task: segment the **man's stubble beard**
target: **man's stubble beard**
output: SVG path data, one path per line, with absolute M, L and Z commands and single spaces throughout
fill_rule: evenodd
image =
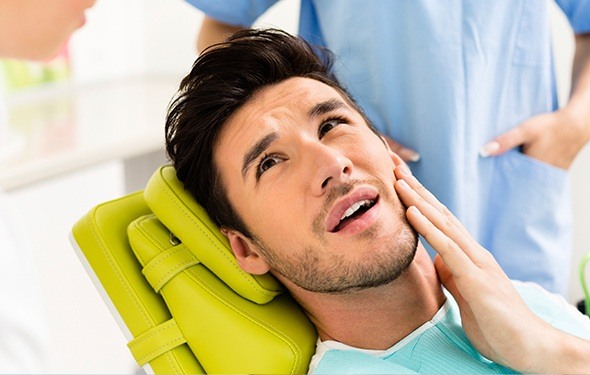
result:
M 332 294 L 344 294 L 360 290 L 386 285 L 396 280 L 411 264 L 415 256 L 418 243 L 418 236 L 407 220 L 404 207 L 399 205 L 394 214 L 398 217 L 400 225 L 398 231 L 389 237 L 381 239 L 380 233 L 385 229 L 380 225 L 375 225 L 359 234 L 360 238 L 369 238 L 380 239 L 371 242 L 382 249 L 358 249 L 369 254 L 360 261 L 356 258 L 352 259 L 344 254 L 337 254 L 332 252 L 330 256 L 321 258 L 322 250 L 309 247 L 302 251 L 286 252 L 279 256 L 280 252 L 275 251 L 254 234 L 253 239 L 274 272 L 301 288 L 310 292 Z M 314 220 L 313 230 L 322 243 L 326 243 L 322 227 L 317 224 L 322 223 L 326 210 Z M 332 202 L 352 189 L 352 186 L 347 188 L 340 188 L 326 200 L 325 207 L 330 207 Z M 362 182 L 378 186 L 380 193 L 380 199 L 384 202 L 391 201 L 386 192 L 381 182 L 376 180 Z

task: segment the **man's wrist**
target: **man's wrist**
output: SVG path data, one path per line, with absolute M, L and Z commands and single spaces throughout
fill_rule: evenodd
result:
M 553 349 L 549 349 L 549 355 L 542 355 L 547 365 L 541 372 L 549 373 L 590 374 L 590 343 L 585 340 L 558 330 L 554 328 L 552 336 L 544 340 L 548 346 L 553 346 Z

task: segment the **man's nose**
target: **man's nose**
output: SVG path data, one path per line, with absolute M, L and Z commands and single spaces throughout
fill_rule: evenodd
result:
M 332 184 L 348 181 L 353 170 L 353 164 L 340 150 L 320 144 L 315 144 L 308 149 L 306 153 L 312 167 L 313 173 L 311 181 L 311 185 L 312 193 L 317 196 L 321 196 L 330 188 Z

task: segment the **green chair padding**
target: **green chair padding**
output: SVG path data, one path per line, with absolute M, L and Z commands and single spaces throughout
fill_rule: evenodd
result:
M 135 359 L 148 373 L 165 374 L 190 374 L 201 373 L 224 374 L 291 374 L 306 373 L 310 359 L 315 350 L 316 330 L 291 297 L 271 275 L 255 276 L 246 273 L 239 268 L 225 238 L 201 207 L 183 187 L 171 166 L 164 166 L 156 171 L 143 191 L 98 205 L 76 223 L 71 231 L 72 242 L 88 272 L 129 341 L 128 346 Z

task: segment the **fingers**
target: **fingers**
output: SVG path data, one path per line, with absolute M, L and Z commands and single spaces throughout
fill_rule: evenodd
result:
M 441 257 L 451 274 L 459 278 L 462 274 L 471 272 L 474 265 L 474 263 L 466 251 L 459 246 L 457 242 L 447 236 L 428 219 L 424 216 L 416 206 L 411 206 L 407 212 L 407 216 L 408 220 L 412 226 L 434 249 Z M 448 279 L 448 275 L 449 274 L 443 274 Z
M 470 234 L 453 214 L 409 172 L 409 170 L 402 167 L 397 167 L 394 171 L 397 179 L 396 188 L 401 185 L 401 181 L 405 181 L 410 188 L 409 191 L 398 191 L 403 202 L 408 207 L 414 205 L 418 207 L 421 212 L 439 228 L 452 238 L 462 243 L 467 238 L 471 238 Z
M 536 135 L 538 130 L 543 126 L 544 120 L 543 115 L 536 116 L 524 122 L 512 129 L 498 136 L 493 140 L 489 142 L 480 149 L 480 156 L 485 157 L 496 156 L 506 152 L 509 150 L 531 142 Z
M 408 165 L 406 163 L 399 155 L 394 152 L 390 150 L 389 149 L 389 154 L 393 162 L 395 167 L 402 166 L 405 168 L 409 169 Z
M 480 149 L 481 157 L 496 156 L 516 147 L 520 147 L 523 153 L 530 157 L 562 169 L 569 169 L 577 154 L 586 143 L 585 129 L 580 134 L 580 127 L 576 126 L 576 120 L 565 110 L 560 110 L 555 112 L 545 113 L 535 116 L 525 121 L 518 126 L 505 133 L 500 135 Z
M 440 211 L 444 211 L 446 207 L 440 203 L 436 197 L 431 193 L 413 176 L 408 168 L 403 166 L 399 166 L 394 169 L 395 177 L 399 180 L 403 180 L 423 199 L 427 202 L 432 205 Z M 408 206 L 417 203 L 412 201 L 407 202 L 403 202 Z M 407 196 L 408 199 L 412 199 L 414 196 Z
M 454 215 L 442 204 L 403 167 L 399 166 L 395 170 L 395 174 L 398 179 L 395 183 L 395 189 L 403 203 L 409 208 L 406 215 L 414 229 L 425 238 L 428 243 L 438 252 L 454 274 L 461 271 L 464 267 L 475 264 L 480 265 L 487 255 L 487 251 L 478 244 Z
M 480 156 L 484 157 L 495 156 L 499 155 L 511 149 L 519 146 L 523 144 L 526 140 L 525 131 L 520 126 L 500 135 L 493 140 L 489 142 L 480 149 Z
M 416 162 L 420 160 L 421 156 L 418 152 L 410 148 L 404 146 L 390 138 L 386 136 L 382 136 L 382 137 L 393 152 L 400 156 L 405 162 Z
M 402 147 L 396 151 L 402 158 L 404 161 L 409 162 L 416 162 L 420 160 L 421 156 L 420 154 L 410 148 Z
M 451 291 L 451 289 L 457 289 L 453 281 L 452 283 L 452 274 L 439 254 L 436 254 L 433 261 L 435 268 L 441 282 L 446 288 L 447 290 Z
M 471 316 L 469 317 L 473 317 L 471 309 L 469 305 L 461 293 L 456 283 L 454 276 L 447 266 L 443 260 L 440 255 L 437 254 L 434 259 L 434 265 L 437 273 L 441 282 L 445 286 L 446 290 L 450 292 L 457 303 L 460 307 L 461 313 L 465 312 Z

